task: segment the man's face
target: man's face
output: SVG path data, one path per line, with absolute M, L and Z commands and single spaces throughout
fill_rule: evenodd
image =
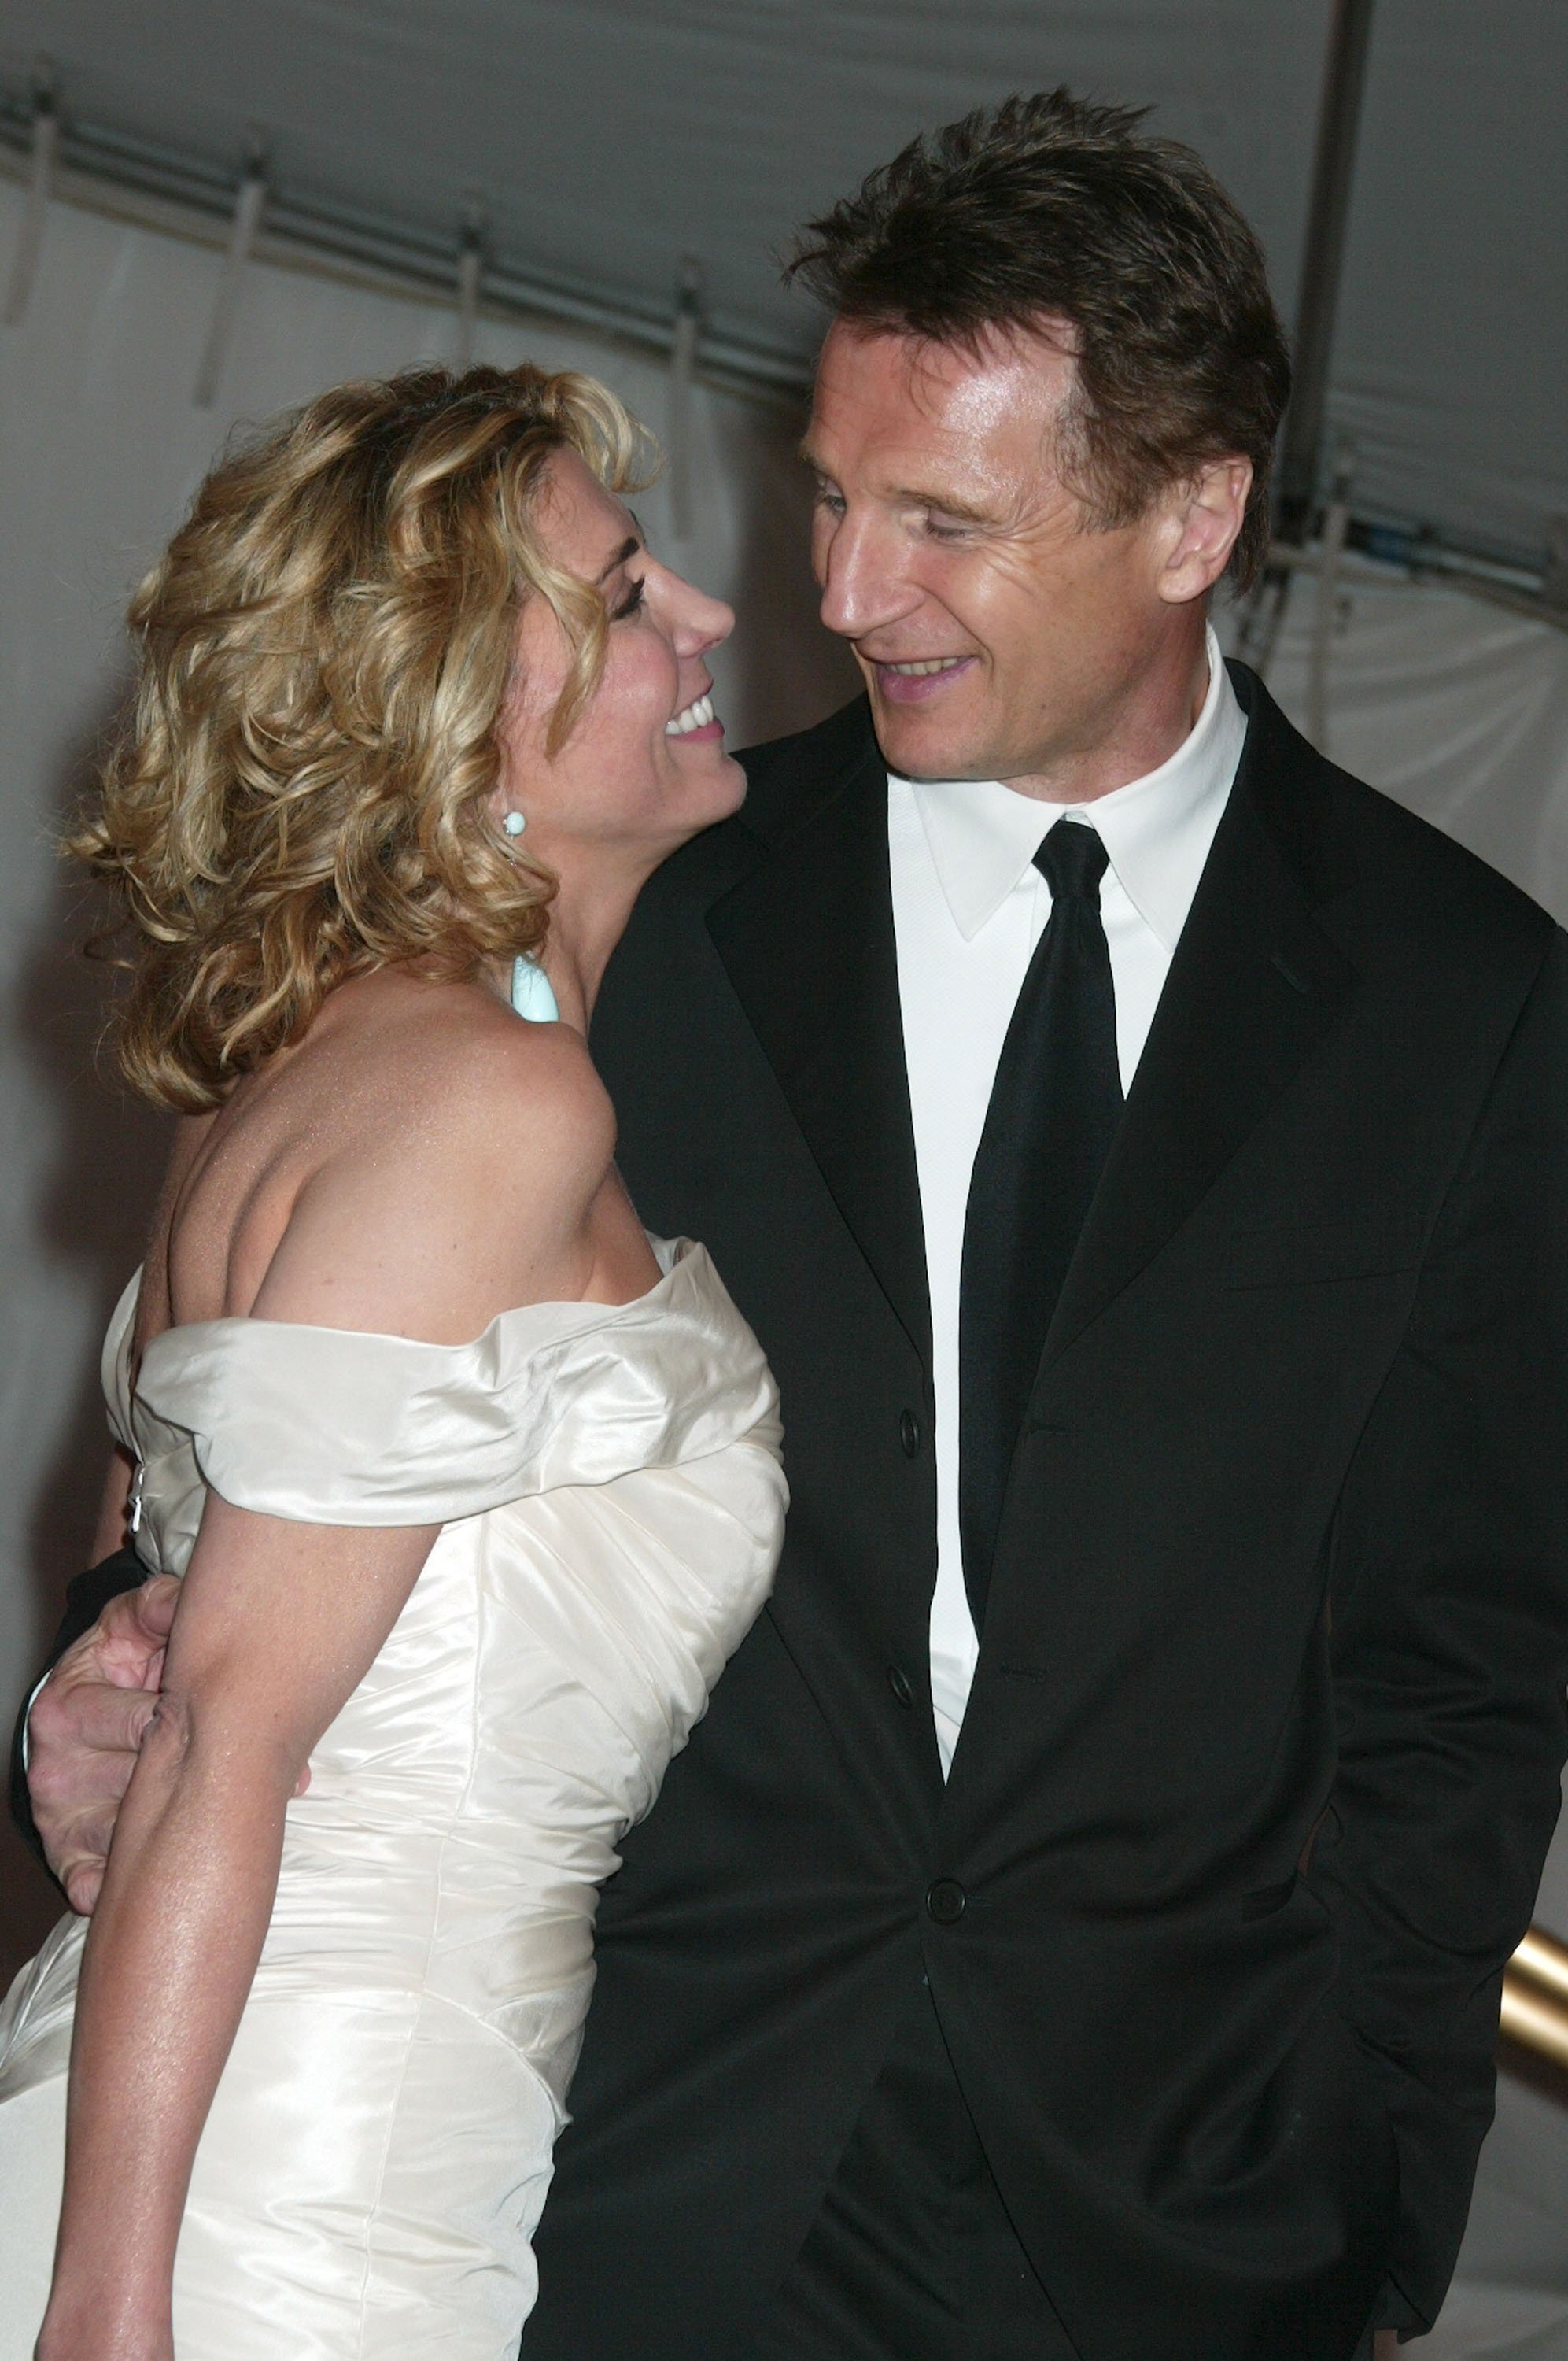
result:
M 1047 795 L 1118 732 L 1121 716 L 1165 655 L 1180 610 L 1171 604 L 1168 559 L 1181 531 L 1167 503 L 1124 528 L 1098 531 L 1058 470 L 1058 423 L 1076 374 L 1071 355 L 1042 335 L 996 335 L 976 356 L 902 335 L 861 332 L 836 324 L 822 353 L 806 454 L 819 480 L 812 545 L 825 625 L 850 641 L 869 686 L 878 739 L 890 766 L 907 777 L 1001 779 Z

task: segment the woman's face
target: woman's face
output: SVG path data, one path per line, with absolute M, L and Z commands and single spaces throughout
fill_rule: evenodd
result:
M 601 485 L 576 453 L 562 449 L 551 460 L 535 518 L 548 554 L 556 564 L 600 588 L 610 620 L 602 678 L 565 743 L 552 755 L 546 746 L 550 719 L 569 671 L 570 647 L 546 599 L 535 596 L 523 607 L 518 635 L 518 685 L 503 715 L 498 815 L 520 809 L 526 821 L 525 850 L 570 886 L 586 859 L 638 881 L 679 844 L 740 807 L 745 776 L 723 748 L 723 728 L 705 701 L 713 683 L 705 658 L 731 631 L 730 609 L 694 588 L 651 556 L 627 506 Z

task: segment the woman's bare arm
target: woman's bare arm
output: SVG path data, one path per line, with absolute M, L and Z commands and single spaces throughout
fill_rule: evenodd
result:
M 411 1591 L 437 1529 L 330 1529 L 255 1515 L 211 1497 L 171 1633 L 164 1687 L 124 1803 L 82 1967 L 71 2068 L 66 2185 L 53 2294 L 38 2350 L 41 2361 L 147 2361 L 173 2354 L 169 2310 L 174 2248 L 194 2150 L 253 1976 L 274 1897 L 285 1807 L 307 1754 L 372 1663 Z

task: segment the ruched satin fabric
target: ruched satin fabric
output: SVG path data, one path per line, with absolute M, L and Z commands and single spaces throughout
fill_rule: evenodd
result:
M 134 1281 L 112 1323 L 104 1358 L 111 1425 L 143 1465 L 140 1550 L 150 1569 L 184 1572 L 208 1485 L 241 1507 L 312 1522 L 443 1524 L 427 1565 L 374 1666 L 313 1752 L 309 1792 L 290 1805 L 277 1903 L 252 1993 L 200 2147 L 178 2253 L 174 2313 L 180 2361 L 512 2361 L 535 2285 L 531 2249 L 591 1989 L 594 1905 L 624 1829 L 646 1812 L 772 1580 L 784 1506 L 775 1391 L 760 1351 L 699 1246 L 655 1245 L 663 1276 L 631 1305 L 533 1305 L 503 1314 L 474 1344 L 456 1347 L 245 1319 L 168 1331 L 147 1349 L 132 1398 L 126 1366 Z M 66 2064 L 83 1922 L 67 1918 L 16 1982 L 0 2016 L 0 2361 L 28 2361 L 45 2296 L 59 2197 Z

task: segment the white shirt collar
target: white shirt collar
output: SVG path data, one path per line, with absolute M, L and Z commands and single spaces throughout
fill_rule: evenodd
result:
M 1212 628 L 1207 632 L 1209 682 L 1202 708 L 1190 735 L 1168 760 L 1152 772 L 1083 806 L 1061 806 L 1025 796 L 998 782 L 909 782 L 931 857 L 954 921 L 966 940 L 973 939 L 1027 872 L 1041 840 L 1057 820 L 1069 816 L 1085 821 L 1100 833 L 1117 881 L 1168 953 L 1175 950 L 1240 759 L 1246 726 Z

